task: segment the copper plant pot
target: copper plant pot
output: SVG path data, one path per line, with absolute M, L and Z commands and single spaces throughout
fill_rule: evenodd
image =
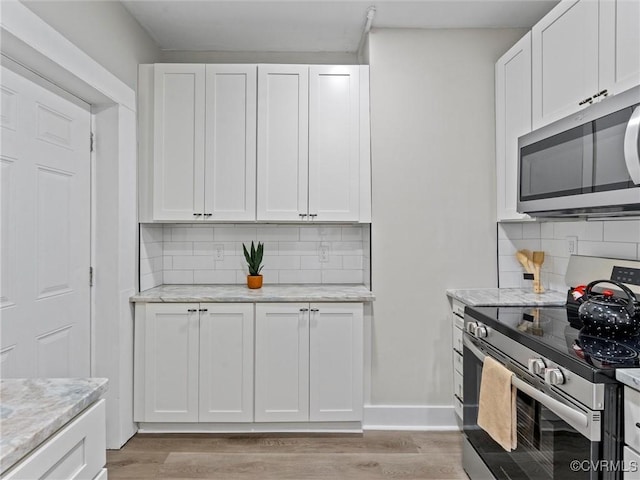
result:
M 262 287 L 263 281 L 263 276 L 261 275 L 248 275 L 247 278 L 247 285 L 249 289 L 258 289 Z

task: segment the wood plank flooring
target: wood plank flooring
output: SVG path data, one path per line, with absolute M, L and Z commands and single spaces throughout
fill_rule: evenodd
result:
M 367 480 L 398 479 L 431 480 L 468 479 L 461 466 L 461 434 L 457 432 L 397 432 L 369 431 L 362 434 L 285 434 L 220 435 L 198 434 L 137 434 L 120 450 L 107 451 L 108 479 L 158 479 L 267 480 L 272 479 L 311 480 Z

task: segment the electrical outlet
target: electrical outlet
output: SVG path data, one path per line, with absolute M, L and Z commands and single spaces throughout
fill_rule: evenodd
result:
M 568 236 L 566 237 L 567 245 L 567 250 L 568 254 L 577 254 L 578 248 L 578 237 L 576 236 Z
M 224 260 L 224 245 L 222 244 L 214 244 L 214 258 L 217 262 L 218 261 Z
M 321 245 L 318 250 L 319 260 L 321 263 L 329 262 L 330 251 L 328 245 Z

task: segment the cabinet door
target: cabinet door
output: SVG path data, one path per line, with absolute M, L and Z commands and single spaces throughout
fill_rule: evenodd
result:
M 256 160 L 256 97 L 257 65 L 206 65 L 206 102 L 205 169 L 204 220 L 255 220 Z
M 600 2 L 600 89 L 606 89 L 613 94 L 618 93 L 640 84 L 640 2 L 636 0 L 608 0 Z
M 199 350 L 198 333 L 199 327 L 198 304 L 148 304 L 146 308 L 144 346 L 144 386 L 145 396 L 144 417 L 146 422 L 198 422 L 198 370 Z
M 309 417 L 309 321 L 308 304 L 256 304 L 255 365 L 255 422 L 287 422 L 308 421 Z
M 205 66 L 190 64 L 165 64 L 155 66 L 154 79 L 154 150 L 153 173 L 153 216 L 155 220 L 188 220 L 201 219 L 204 212 L 204 140 L 205 114 Z
M 298 221 L 306 218 L 308 211 L 308 66 L 284 65 L 258 65 L 258 143 L 257 220 L 267 220 Z
M 311 304 L 310 316 L 309 415 L 309 421 L 362 421 L 363 400 L 363 304 L 323 303 L 321 304 Z
M 199 422 L 251 422 L 253 418 L 253 304 L 200 304 L 200 345 Z
M 533 128 L 535 129 L 571 114 L 582 108 L 578 103 L 598 92 L 598 2 L 591 0 L 565 0 L 558 5 L 532 28 L 532 66 Z
M 531 34 L 528 33 L 500 58 L 496 64 L 496 163 L 497 185 L 497 221 L 504 220 L 528 218 L 528 215 L 517 213 L 518 157 L 518 137 L 531 131 Z
M 360 132 L 359 125 L 359 66 L 311 66 L 309 72 L 309 213 L 314 220 L 340 221 L 357 221 L 359 217 L 360 144 L 359 139 Z

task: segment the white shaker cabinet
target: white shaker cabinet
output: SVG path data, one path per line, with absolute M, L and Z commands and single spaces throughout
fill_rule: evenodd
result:
M 638 30 L 638 17 L 640 10 L 637 0 L 563 0 L 532 28 L 532 60 L 533 128 L 535 129 L 572 114 L 607 95 L 616 94 L 640 83 L 640 34 Z
M 205 146 L 204 140 L 205 130 L 205 66 L 198 64 L 163 64 L 154 66 L 153 79 L 153 190 L 153 220 L 191 220 L 202 218 L 204 202 Z
M 258 182 L 257 219 L 267 221 L 370 221 L 369 105 L 368 98 L 368 69 L 360 66 L 320 66 L 258 65 Z
M 497 191 L 497 221 L 530 219 L 529 215 L 517 213 L 518 175 L 518 137 L 531 132 L 531 33 L 529 32 L 502 56 L 496 63 L 496 157 Z
M 253 418 L 253 304 L 163 303 L 150 303 L 136 305 L 135 354 L 135 387 L 134 420 L 141 422 L 251 422 Z
M 324 303 L 318 304 L 295 303 L 291 304 L 256 304 L 256 365 L 255 422 L 357 421 L 362 420 L 363 387 L 363 304 Z
M 205 220 L 236 221 L 255 220 L 256 142 L 256 97 L 257 65 L 156 64 L 140 66 L 139 112 L 140 118 L 140 220 L 145 221 L 192 221 Z

